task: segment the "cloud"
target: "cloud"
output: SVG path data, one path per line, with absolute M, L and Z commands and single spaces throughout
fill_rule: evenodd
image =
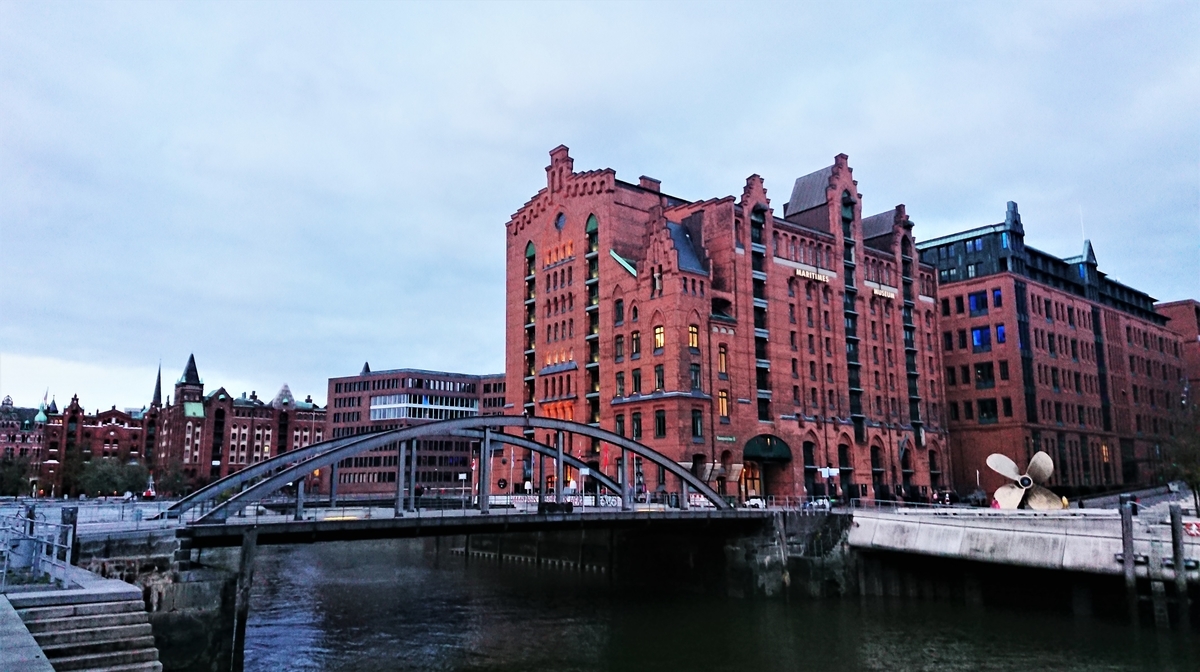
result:
M 579 168 L 615 167 L 621 177 L 656 176 L 668 192 L 692 199 L 739 193 L 746 175 L 760 173 L 775 199 L 785 198 L 795 177 L 829 164 L 837 152 L 849 153 L 870 212 L 906 202 L 922 239 L 1001 220 L 1007 199 L 1019 201 L 1031 246 L 1067 256 L 1081 249 L 1080 208 L 1103 269 L 1164 300 L 1198 295 L 1200 272 L 1196 256 L 1200 139 L 1194 112 L 1200 102 L 1200 12 L 1193 3 L 758 4 L 504 4 L 0 4 L 0 331 L 0 351 L 13 358 L 44 358 L 110 369 L 110 381 L 152 369 L 162 357 L 173 380 L 192 351 L 206 369 L 262 391 L 288 381 L 296 393 L 323 397 L 327 377 L 356 372 L 362 364 L 488 372 L 503 369 L 503 223 L 543 182 L 548 149 L 568 144 Z M 90 378 L 86 403 L 140 405 L 149 393 Z M 73 363 L 10 370 L 0 386 L 36 391 Z

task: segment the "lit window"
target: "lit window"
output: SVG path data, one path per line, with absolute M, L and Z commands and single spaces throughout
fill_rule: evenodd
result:
M 718 351 L 718 373 L 723 376 L 727 375 L 727 356 L 728 350 L 726 344 L 720 344 Z
M 665 331 L 663 326 L 659 325 L 654 327 L 653 331 L 654 343 L 654 348 L 657 352 L 665 347 Z
M 694 349 L 699 349 L 699 326 L 694 324 L 689 326 L 689 348 Z
M 728 391 L 722 390 L 718 394 L 718 407 L 719 417 L 727 419 L 729 416 L 729 395 Z

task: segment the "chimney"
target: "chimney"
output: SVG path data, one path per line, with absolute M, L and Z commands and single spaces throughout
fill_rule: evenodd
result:
M 658 193 L 660 190 L 661 181 L 644 175 L 639 177 L 639 185 L 644 189 Z

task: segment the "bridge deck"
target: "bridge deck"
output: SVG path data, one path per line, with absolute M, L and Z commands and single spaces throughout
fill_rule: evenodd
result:
M 409 515 L 402 517 L 345 518 L 293 521 L 284 516 L 262 517 L 240 521 L 235 518 L 219 524 L 194 524 L 178 528 L 177 537 L 190 540 L 191 548 L 233 547 L 241 545 L 244 532 L 255 526 L 258 531 L 257 544 L 274 545 L 373 539 L 402 538 L 588 529 L 625 529 L 653 526 L 675 529 L 750 527 L 770 518 L 772 513 L 766 510 L 734 509 L 724 510 L 704 509 L 688 511 L 673 510 L 655 511 L 591 511 L 566 514 L 496 513 L 481 515 L 476 512 L 455 512 L 442 515 Z

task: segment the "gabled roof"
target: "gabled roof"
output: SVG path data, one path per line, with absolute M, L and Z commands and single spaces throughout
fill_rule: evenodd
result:
M 784 216 L 786 217 L 827 203 L 827 191 L 834 167 L 832 165 L 799 178 L 795 181 L 791 196 L 788 202 L 784 207 Z
M 708 271 L 696 250 L 691 236 L 686 227 L 679 223 L 667 221 L 667 227 L 677 253 L 678 266 L 680 270 L 694 273 L 707 275 Z
M 862 219 L 862 230 L 864 239 L 868 239 L 890 234 L 894 225 L 896 216 L 896 209 L 894 208 L 885 212 L 870 216 Z

